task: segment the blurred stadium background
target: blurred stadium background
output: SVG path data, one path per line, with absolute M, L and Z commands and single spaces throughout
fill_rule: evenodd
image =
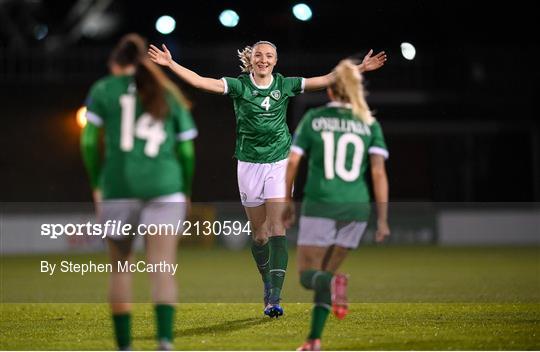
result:
M 308 8 L 292 10 L 298 2 L 279 1 L 259 6 L 249 1 L 204 1 L 183 5 L 160 0 L 150 3 L 106 0 L 52 1 L 40 0 L 4 1 L 0 2 L 0 93 L 3 121 L 1 132 L 1 202 L 89 202 L 91 194 L 79 153 L 80 118 L 77 114 L 93 81 L 107 73 L 106 61 L 111 48 L 120 36 L 128 32 L 140 32 L 152 43 L 167 43 L 177 60 L 200 73 L 211 77 L 236 76 L 239 72 L 236 50 L 261 39 L 275 41 L 279 52 L 278 72 L 288 75 L 310 76 L 327 73 L 342 57 L 352 56 L 360 59 L 370 49 L 387 51 L 390 59 L 382 70 L 366 74 L 370 94 L 368 101 L 382 123 L 391 155 L 388 164 L 392 202 L 399 202 L 393 215 L 394 227 L 412 227 L 413 232 L 395 231 L 394 241 L 438 243 L 538 244 L 538 202 L 540 198 L 540 130 L 536 108 L 538 71 L 534 62 L 540 45 L 534 36 L 532 12 L 523 6 L 483 5 L 462 1 L 434 4 L 419 1 L 362 3 L 355 1 L 307 1 Z M 193 202 L 238 202 L 235 161 L 232 157 L 235 138 L 234 116 L 229 98 L 198 92 L 176 80 L 194 103 L 193 111 L 200 133 L 196 142 L 197 164 Z M 325 92 L 300 95 L 291 101 L 288 116 L 290 126 L 293 130 L 306 109 L 327 102 Z M 458 223 L 470 231 L 457 237 L 448 234 Z M 213 205 L 201 204 L 201 212 L 219 213 Z M 527 225 L 509 236 L 508 231 L 518 223 Z M 502 23 L 512 16 L 517 23 L 509 26 Z M 302 190 L 304 178 L 300 177 L 296 189 Z M 474 238 L 481 231 L 483 239 Z
M 133 31 L 143 34 L 152 43 L 166 43 L 180 62 L 202 74 L 218 78 L 224 75 L 236 76 L 239 72 L 236 50 L 260 39 L 271 40 L 278 45 L 279 61 L 276 70 L 286 75 L 310 76 L 327 73 L 342 58 L 349 56 L 361 57 L 370 49 L 387 51 L 390 60 L 382 70 L 367 74 L 370 104 L 382 122 L 391 153 L 388 165 L 392 201 L 469 202 L 523 202 L 540 201 L 540 136 L 536 104 L 538 100 L 536 57 L 539 45 L 534 29 L 534 13 L 518 1 L 511 6 L 458 1 L 435 3 L 420 1 L 391 2 L 323 1 L 306 1 L 312 12 L 311 20 L 301 22 L 292 14 L 293 1 L 276 1 L 262 5 L 249 1 L 203 1 L 186 4 L 160 0 L 145 2 L 101 0 L 1 0 L 0 5 L 0 95 L 3 121 L 2 132 L 1 201 L 90 201 L 90 191 L 79 155 L 76 111 L 83 103 L 90 84 L 107 72 L 106 62 L 110 49 L 121 35 Z M 200 133 L 197 143 L 197 180 L 194 192 L 194 201 L 237 201 L 235 162 L 233 158 L 235 122 L 230 98 L 198 92 L 181 84 L 195 105 L 193 111 Z M 290 104 L 289 123 L 293 130 L 306 109 L 326 102 L 325 93 L 297 96 Z M 159 34 L 155 22 L 164 14 L 175 18 L 175 29 L 168 35 Z M 233 9 L 240 17 L 236 27 L 224 27 L 218 19 L 225 9 Z M 405 41 L 414 45 L 416 55 L 411 61 L 404 58 L 400 45 Z M 507 25 L 508 18 L 516 19 L 515 24 Z
M 99 239 L 67 237 L 54 241 L 39 237 L 39 224 L 92 221 L 91 193 L 79 152 L 81 121 L 77 116 L 91 83 L 107 73 L 106 60 L 113 45 L 124 33 L 139 32 L 153 44 L 166 43 L 177 60 L 201 74 L 217 78 L 240 74 L 236 50 L 259 40 L 270 40 L 278 46 L 279 61 L 276 71 L 288 75 L 308 76 L 328 73 L 342 57 L 362 58 L 370 48 L 386 51 L 390 59 L 381 70 L 366 74 L 370 103 L 383 127 L 391 155 L 387 163 L 390 180 L 392 247 L 365 246 L 351 256 L 344 269 L 353 275 L 351 300 L 355 302 L 468 302 L 477 306 L 450 305 L 429 307 L 374 305 L 358 308 L 363 315 L 353 316 L 348 336 L 362 340 L 330 345 L 337 349 L 539 349 L 538 326 L 540 319 L 540 128 L 537 103 L 539 99 L 537 57 L 540 45 L 536 32 L 537 14 L 526 2 L 499 3 L 404 1 L 348 1 L 304 0 L 310 9 L 291 11 L 298 2 L 213 1 L 41 0 L 0 0 L 0 151 L 1 253 L 2 349 L 23 348 L 74 349 L 112 348 L 111 336 L 94 334 L 88 345 L 68 344 L 61 335 L 73 333 L 73 305 L 31 309 L 3 303 L 49 302 L 104 302 L 106 275 L 79 278 L 76 274 L 51 278 L 36 272 L 41 258 L 106 261 L 103 244 Z M 198 92 L 175 79 L 194 103 L 193 113 L 200 133 L 196 141 L 197 164 L 193 195 L 194 207 L 193 219 L 246 220 L 238 198 L 234 152 L 235 124 L 230 98 Z M 235 252 L 221 248 L 242 249 L 249 239 L 245 236 L 203 236 L 184 239 L 179 262 L 184 269 L 179 276 L 182 302 L 259 302 L 256 274 L 247 251 Z M 271 340 L 248 328 L 249 319 L 230 322 L 225 315 L 200 318 L 195 307 L 186 312 L 194 327 L 179 334 L 189 336 L 192 349 L 254 349 L 248 339 Z M 289 125 L 293 130 L 306 109 L 327 102 L 324 91 L 294 97 L 289 106 Z M 285 300 L 309 303 L 310 297 L 295 281 L 293 247 Z M 421 340 L 441 319 L 454 330 L 446 331 L 448 339 Z M 145 276 L 137 279 L 137 301 L 147 301 Z M 93 313 L 89 304 L 76 323 L 91 325 Z M 247 334 L 243 339 L 222 335 L 227 328 Z M 37 327 L 42 318 L 55 334 L 41 333 Z M 379 329 L 381 320 L 388 330 L 378 336 L 364 336 Z M 106 310 L 103 306 L 97 315 L 106 320 Z M 362 242 L 371 243 L 371 228 Z M 408 324 L 417 324 L 418 331 L 410 332 Z M 296 189 L 301 190 L 305 179 L 300 177 Z M 356 327 L 367 322 L 365 334 Z M 284 319 L 283 332 L 292 330 Z M 267 347 L 292 349 L 286 344 Z M 21 315 L 33 323 L 21 324 Z M 204 326 L 218 323 L 215 331 Z M 214 344 L 202 345 L 199 337 Z M 225 9 L 236 11 L 220 17 Z M 224 269 L 216 278 L 215 267 Z

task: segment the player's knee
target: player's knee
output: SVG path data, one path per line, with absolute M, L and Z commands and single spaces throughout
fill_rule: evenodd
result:
M 253 237 L 253 241 L 257 246 L 261 246 L 265 245 L 268 241 L 268 240 L 267 236 L 255 236 Z
M 258 245 L 263 245 L 267 242 L 268 238 L 268 229 L 265 223 L 262 224 L 258 226 L 253 226 L 252 224 L 252 233 L 254 242 Z
M 268 229 L 268 234 L 271 236 L 275 236 L 284 235 L 285 233 L 285 228 L 281 220 L 270 220 L 272 221 L 268 221 L 267 225 Z

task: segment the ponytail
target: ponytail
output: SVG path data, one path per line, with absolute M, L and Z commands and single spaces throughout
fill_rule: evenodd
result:
M 340 62 L 335 69 L 336 75 L 335 83 L 330 87 L 338 100 L 350 103 L 352 106 L 352 110 L 354 115 L 365 123 L 370 125 L 374 122 L 374 118 L 365 99 L 365 92 L 363 84 L 363 79 L 356 66 L 351 60 L 347 59 Z
M 142 105 L 145 111 L 151 114 L 155 119 L 160 120 L 165 119 L 169 111 L 169 105 L 166 98 L 168 93 L 188 109 L 191 108 L 191 103 L 186 99 L 178 88 L 163 72 L 159 67 L 148 59 L 146 55 L 146 42 L 142 37 L 137 34 L 128 34 L 122 38 L 111 54 L 110 61 L 115 63 L 121 66 L 134 65 L 136 69 L 134 77 L 137 90 Z
M 251 46 L 247 46 L 242 50 L 237 50 L 237 53 L 242 65 L 240 66 L 241 70 L 241 72 L 246 73 L 248 73 L 252 71 L 251 58 L 252 52 L 252 48 Z
M 161 84 L 157 78 L 157 73 L 159 69 L 152 64 L 147 58 L 141 60 L 137 66 L 135 74 L 135 81 L 139 97 L 144 110 L 149 113 L 158 120 L 163 120 L 168 113 L 169 109 L 166 99 L 165 91 L 165 87 Z

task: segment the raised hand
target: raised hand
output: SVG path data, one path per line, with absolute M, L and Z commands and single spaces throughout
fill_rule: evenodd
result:
M 173 62 L 171 53 L 170 52 L 164 44 L 162 44 L 163 51 L 151 44 L 148 50 L 148 56 L 149 54 L 151 60 L 155 63 L 164 66 L 168 66 Z
M 381 67 L 386 63 L 387 57 L 384 51 L 379 52 L 379 53 L 374 56 L 370 56 L 373 54 L 373 50 L 371 48 L 368 53 L 363 59 L 362 63 L 358 66 L 361 72 L 368 71 L 372 71 L 377 69 Z

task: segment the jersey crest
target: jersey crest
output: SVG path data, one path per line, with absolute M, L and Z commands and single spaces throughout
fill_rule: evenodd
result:
M 281 96 L 281 94 L 280 90 L 273 90 L 270 94 L 271 97 L 275 100 L 279 100 Z

